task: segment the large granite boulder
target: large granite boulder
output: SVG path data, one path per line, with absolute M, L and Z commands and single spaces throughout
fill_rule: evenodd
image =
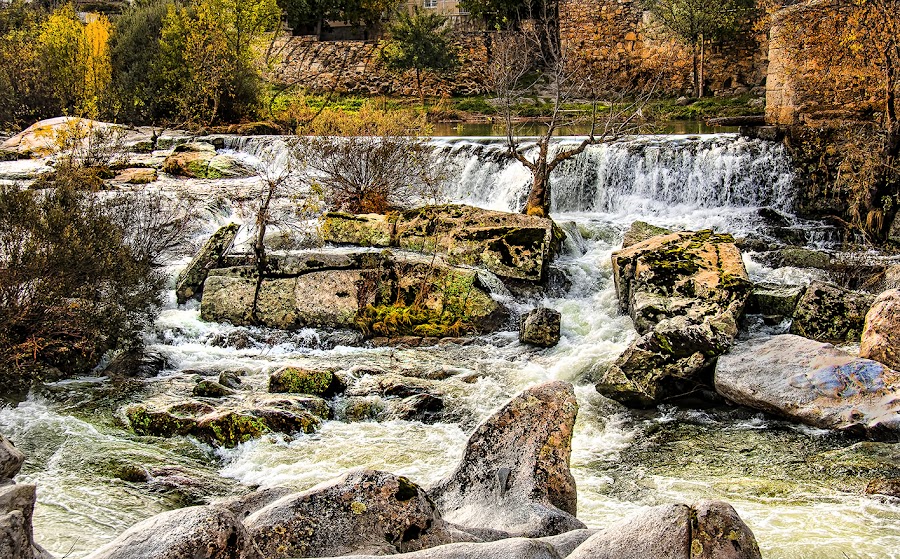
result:
M 623 237 L 622 248 L 624 249 L 640 243 L 657 236 L 665 235 L 673 233 L 671 230 L 640 221 L 634 221 Z
M 440 258 L 408 253 L 376 253 L 362 251 L 333 257 L 312 252 L 274 260 L 266 274 L 273 277 L 262 281 L 256 303 L 255 319 L 258 324 L 285 329 L 308 327 L 339 328 L 356 328 L 371 336 L 398 336 L 409 335 L 435 337 L 457 336 L 464 333 L 492 331 L 506 322 L 509 313 L 488 293 L 475 269 L 449 265 Z M 213 321 L 228 321 L 237 325 L 252 324 L 257 280 L 253 268 L 235 267 L 211 271 L 204 285 L 204 294 L 201 304 L 201 318 Z
M 561 559 L 562 555 L 557 552 L 553 546 L 543 541 L 523 538 L 510 538 L 494 542 L 480 543 L 455 543 L 431 548 L 415 552 L 392 555 L 397 558 L 418 559 Z M 340 559 L 380 559 L 380 555 L 349 555 Z
M 322 226 L 323 237 L 327 242 L 376 247 L 396 247 L 412 251 L 442 254 L 450 265 L 482 266 L 500 277 L 535 282 L 542 280 L 564 234 L 550 219 L 489 210 L 463 205 L 430 206 L 388 215 L 357 215 L 341 213 L 329 213 L 324 216 Z
M 180 509 L 159 514 L 130 528 L 113 541 L 91 554 L 86 559 L 183 559 L 187 558 L 208 559 L 263 559 L 254 546 L 244 526 L 233 512 L 222 506 L 208 505 Z
M 557 310 L 546 308 L 539 308 L 528 312 L 521 317 L 519 331 L 519 340 L 524 343 L 546 348 L 555 346 L 560 341 L 561 315 Z
M 10 441 L 0 434 L 0 483 L 6 480 L 14 478 L 20 470 L 25 458 L 24 454 L 15 447 Z
M 894 289 L 883 293 L 879 295 L 866 315 L 861 341 L 860 357 L 875 360 L 895 369 L 900 369 L 900 289 Z
M 702 231 L 674 233 L 651 238 L 615 253 L 612 258 L 614 279 L 621 309 L 632 317 L 639 336 L 602 376 L 596 387 L 600 393 L 627 404 L 639 406 L 653 405 L 664 399 L 694 389 L 701 373 L 712 365 L 716 357 L 727 350 L 737 334 L 737 323 L 744 309 L 751 287 L 740 253 L 731 236 Z
M 244 522 L 257 547 L 266 559 L 334 556 L 364 553 L 379 555 L 393 554 L 399 551 L 413 551 L 452 542 L 451 533 L 431 500 L 421 488 L 404 477 L 377 471 L 365 470 L 353 472 L 303 492 L 286 496 L 249 515 Z
M 692 506 L 678 504 L 653 507 L 637 513 L 610 526 L 589 538 L 567 557 L 573 559 L 760 559 L 761 555 L 754 536 L 729 504 L 713 501 L 702 501 Z
M 874 295 L 848 290 L 837 286 L 820 282 L 812 282 L 797 304 L 790 333 L 825 342 L 858 342 L 862 332 L 866 314 L 874 300 Z
M 188 266 L 179 275 L 176 281 L 176 295 L 178 304 L 184 304 L 187 300 L 200 293 L 211 269 L 221 267 L 225 256 L 231 248 L 239 229 L 239 225 L 232 223 L 217 230 L 206 242 Z
M 821 428 L 846 430 L 891 438 L 900 434 L 900 374 L 877 362 L 854 357 L 828 344 L 788 334 L 752 340 L 736 345 L 718 360 L 714 379 L 716 391 L 733 402 Z
M 430 489 L 429 493 L 447 520 L 484 539 L 497 539 L 497 535 L 533 537 L 548 536 L 586 527 L 575 518 L 577 499 L 575 481 L 569 469 L 572 432 L 578 408 L 573 387 L 568 383 L 557 381 L 532 387 L 516 397 L 480 425 L 470 437 L 460 463 L 454 472 Z

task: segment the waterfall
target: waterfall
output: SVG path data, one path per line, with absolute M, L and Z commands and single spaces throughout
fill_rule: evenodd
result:
M 699 136 L 637 136 L 610 143 L 591 146 L 579 156 L 562 163 L 551 176 L 553 212 L 623 213 L 638 210 L 652 214 L 679 212 L 685 208 L 750 207 L 769 206 L 789 212 L 793 202 L 791 162 L 782 145 L 732 134 Z M 519 162 L 507 157 L 505 144 L 499 139 L 435 139 L 433 156 L 445 161 L 449 177 L 447 199 L 493 209 L 515 211 L 523 207 L 531 181 L 530 172 Z M 287 146 L 286 139 L 277 137 L 228 138 L 227 148 L 259 157 L 265 154 L 268 160 L 285 161 Z M 574 139 L 560 139 L 554 149 L 573 143 Z M 533 156 L 537 149 L 531 149 L 525 156 Z

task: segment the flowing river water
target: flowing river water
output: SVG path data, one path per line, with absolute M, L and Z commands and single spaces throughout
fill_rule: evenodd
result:
M 546 295 L 511 303 L 518 312 L 540 304 L 562 312 L 562 341 L 554 349 L 538 350 L 520 345 L 513 327 L 465 346 L 451 345 L 411 349 L 361 347 L 351 335 L 311 330 L 289 333 L 202 322 L 196 304 L 177 307 L 173 296 L 145 337 L 150 350 L 165 357 L 165 370 L 147 383 L 158 393 L 190 382 L 196 371 L 241 370 L 255 380 L 288 363 L 335 366 L 352 372 L 361 384 L 373 367 L 415 376 L 439 376 L 447 404 L 444 421 L 430 425 L 414 421 L 346 422 L 340 413 L 313 435 L 272 435 L 229 449 L 214 449 L 191 439 L 164 440 L 130 435 L 112 410 L 148 391 L 145 385 L 132 393 L 95 378 L 57 383 L 14 407 L 0 408 L 0 430 L 30 456 L 19 480 L 38 484 L 39 501 L 35 516 L 36 540 L 60 556 L 79 558 L 138 521 L 177 505 L 263 486 L 285 485 L 302 490 L 354 467 L 386 469 L 427 485 L 450 473 L 459 459 L 468 435 L 479 422 L 523 388 L 558 378 L 575 383 L 580 409 L 573 444 L 572 469 L 578 485 L 578 517 L 591 527 L 602 527 L 644 506 L 709 498 L 728 500 L 753 530 L 767 559 L 900 558 L 900 502 L 863 494 L 867 481 L 900 473 L 900 445 L 862 441 L 773 419 L 749 410 L 700 405 L 695 409 L 664 406 L 648 411 L 629 410 L 596 394 L 591 379 L 618 356 L 636 334 L 629 318 L 618 311 L 609 258 L 634 220 L 683 229 L 712 228 L 737 235 L 768 234 L 757 208 L 767 206 L 789 213 L 792 201 L 790 161 L 780 146 L 727 134 L 696 136 L 646 136 L 592 149 L 560 167 L 554 180 L 554 216 L 569 235 L 555 268 L 566 280 Z M 454 173 L 448 200 L 514 212 L 524 201 L 530 177 L 524 168 L 505 159 L 495 139 L 435 139 L 434 156 L 449 162 Z M 200 239 L 228 220 L 246 220 L 245 211 L 229 193 L 240 193 L 250 179 L 187 182 L 208 196 Z M 756 262 L 752 253 L 744 256 L 752 278 L 802 284 L 814 277 L 813 272 L 791 268 L 771 269 Z M 229 149 L 252 160 L 277 139 L 245 138 L 229 140 Z M 157 483 L 126 481 L 122 471 L 130 463 L 156 468 Z M 827 228 L 787 216 L 812 244 L 827 244 Z M 190 260 L 187 252 L 170 264 L 172 275 Z M 159 188 L 173 188 L 185 182 L 164 178 Z M 748 336 L 759 333 L 761 326 L 750 326 Z

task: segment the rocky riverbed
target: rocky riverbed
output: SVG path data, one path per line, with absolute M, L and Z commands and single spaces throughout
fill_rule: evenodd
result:
M 377 279 L 414 297 L 422 283 L 414 231 L 427 229 L 428 211 L 386 226 L 373 217 L 332 216 L 324 234 L 285 232 L 272 273 L 280 283 L 292 269 L 290 296 L 268 297 L 268 326 L 245 326 L 235 304 L 221 317 L 197 299 L 238 300 L 248 236 L 239 227 L 225 252 L 199 249 L 222 226 L 249 222 L 248 197 L 257 178 L 208 174 L 213 158 L 232 158 L 236 175 L 246 174 L 279 139 L 186 138 L 171 141 L 210 145 L 131 156 L 157 172 L 157 180 L 139 188 L 196 193 L 203 199 L 189 243 L 170 258 L 171 301 L 146 333 L 147 355 L 103 363 L 109 375 L 38 386 L 25 401 L 0 409 L 0 428 L 28 457 L 16 481 L 38 485 L 34 540 L 59 556 L 142 557 L 129 543 L 172 525 L 182 535 L 166 540 L 177 557 L 179 545 L 198 546 L 196 526 L 220 526 L 213 541 L 255 542 L 297 557 L 411 551 L 414 557 L 603 555 L 628 546 L 645 555 L 626 526 L 672 526 L 643 544 L 722 550 L 685 517 L 747 523 L 765 557 L 892 557 L 900 541 L 900 509 L 894 489 L 900 476 L 892 334 L 894 262 L 887 254 L 859 256 L 836 251 L 837 231 L 790 216 L 789 164 L 773 145 L 729 136 L 642 138 L 590 152 L 557 178 L 554 218 L 562 234 L 524 235 L 522 223 L 486 234 L 486 210 L 515 210 L 527 179 L 522 170 L 497 158 L 490 140 L 435 141 L 435 155 L 453 163 L 457 179 L 447 197 L 483 228 L 445 224 L 447 234 L 434 240 L 428 269 L 445 270 L 502 312 L 480 326 L 448 335 L 420 329 L 389 340 L 352 319 L 328 323 L 351 293 L 359 309 L 358 278 L 336 278 L 405 264 L 412 281 L 395 272 Z M 333 545 L 318 539 L 271 541 L 272 526 L 315 525 L 313 516 L 360 539 Z M 348 521 L 397 504 L 379 494 L 415 495 L 399 502 L 410 509 L 378 530 L 376 539 Z M 176 277 L 202 252 L 215 254 L 216 265 L 201 265 L 212 288 L 176 285 Z M 27 179 L 51 159 L 0 163 L 4 179 Z M 548 391 L 542 427 L 515 432 L 531 414 L 520 405 Z M 458 280 L 429 287 L 434 310 L 454 303 Z M 532 345 L 518 326 L 528 324 L 546 341 L 557 316 L 560 338 Z M 342 515 L 328 510 L 338 495 L 355 495 Z M 195 176 L 178 178 L 174 158 Z M 739 529 L 743 557 L 754 553 Z M 200 175 L 187 161 L 209 161 Z M 547 308 L 530 321 L 521 318 L 535 308 Z M 317 286 L 332 294 L 319 300 Z M 452 215 L 449 205 L 433 216 Z

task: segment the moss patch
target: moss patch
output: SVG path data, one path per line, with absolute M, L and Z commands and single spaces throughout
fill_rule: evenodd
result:
M 273 374 L 269 381 L 269 393 L 292 393 L 316 395 L 326 395 L 334 391 L 335 377 L 332 371 L 321 371 L 309 370 L 296 367 L 285 367 Z

